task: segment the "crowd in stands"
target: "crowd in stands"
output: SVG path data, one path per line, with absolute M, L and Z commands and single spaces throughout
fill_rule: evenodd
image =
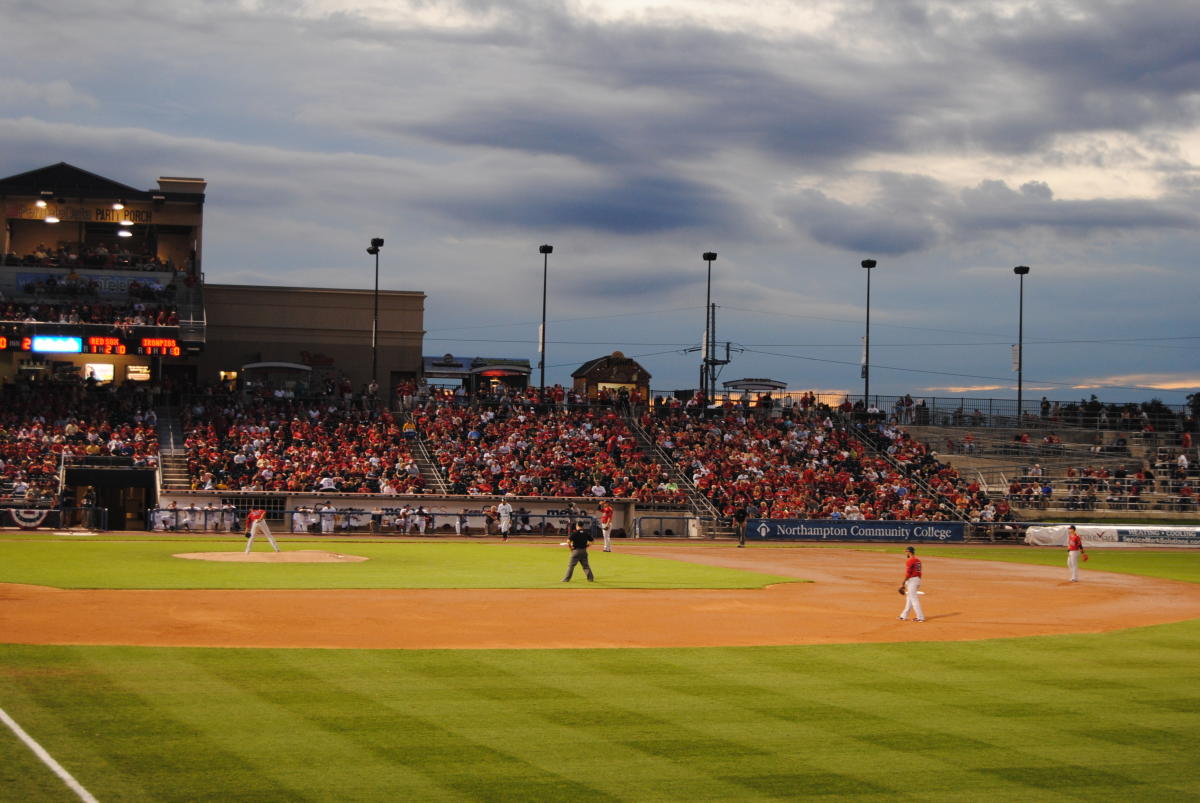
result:
M 504 494 L 557 497 L 602 497 L 631 498 L 643 503 L 683 504 L 687 495 L 653 459 L 643 454 L 625 419 L 610 406 L 535 405 L 527 397 L 505 398 L 498 404 L 459 405 L 444 400 L 432 401 L 412 414 L 417 433 L 428 442 L 432 455 L 454 494 Z
M 647 406 L 631 396 L 614 396 L 589 404 L 561 387 L 543 403 L 535 390 L 495 391 L 468 398 L 461 393 L 403 383 L 397 390 L 395 414 L 379 404 L 379 388 L 366 386 L 358 397 L 345 382 L 326 387 L 326 395 L 312 400 L 262 389 L 249 393 L 215 387 L 183 404 L 181 415 L 191 489 L 278 492 L 417 494 L 428 492 L 417 458 L 421 440 L 451 494 L 632 499 L 643 505 L 682 506 L 688 502 L 689 482 L 724 516 L 831 519 L 1012 521 L 1014 508 L 1066 507 L 1085 511 L 1105 502 L 1112 508 L 1139 509 L 1148 493 L 1167 494 L 1180 510 L 1195 510 L 1197 467 L 1190 462 L 1191 440 L 1160 463 L 1135 469 L 1076 466 L 1054 481 L 1034 462 L 997 500 L 939 459 L 931 446 L 912 438 L 895 416 L 864 408 L 860 416 L 821 404 L 811 395 L 754 405 L 732 398 L 715 407 L 663 396 Z M 0 484 L 11 502 L 43 499 L 55 494 L 62 455 L 127 457 L 132 465 L 155 466 L 158 456 L 150 388 L 131 384 L 97 389 L 81 383 L 50 389 L 31 384 L 3 387 L 0 414 Z M 637 421 L 658 452 L 643 450 L 631 421 Z
M 879 419 L 853 423 L 811 398 L 773 410 L 767 405 L 750 408 L 734 401 L 700 416 L 701 406 L 666 398 L 641 412 L 641 424 L 673 465 L 661 465 L 640 447 L 617 398 L 607 404 L 575 405 L 569 392 L 546 404 L 537 403 L 535 391 L 503 393 L 464 400 L 461 394 L 403 385 L 397 391 L 398 417 L 332 395 L 317 403 L 281 398 L 265 391 L 250 399 L 229 395 L 205 396 L 187 406 L 184 415 L 190 474 L 195 489 L 419 493 L 426 490 L 409 445 L 422 438 L 451 494 L 629 498 L 642 504 L 685 505 L 688 492 L 671 478 L 677 469 L 726 516 L 747 507 L 760 517 L 1003 521 L 1012 519 L 1008 500 L 993 501 L 901 428 Z M 869 450 L 860 438 L 872 442 L 882 454 Z
M 43 323 L 111 325 L 117 327 L 158 326 L 179 326 L 178 312 L 173 305 L 163 305 L 147 304 L 140 301 L 124 305 L 115 304 L 99 301 L 87 303 L 50 303 L 36 301 L 0 303 L 0 321 L 7 323 Z
M 1161 508 L 1183 512 L 1194 511 L 1197 503 L 1196 490 L 1200 473 L 1188 457 L 1188 450 L 1180 449 L 1172 457 L 1152 463 L 1146 462 L 1135 468 L 1121 465 L 1112 468 L 1102 465 L 1068 466 L 1059 477 L 1052 477 L 1037 463 L 1031 464 L 1009 483 L 1006 496 L 1013 505 L 1028 509 L 1063 508 L 1070 510 L 1095 510 L 1102 504 L 1110 510 L 1145 510 L 1155 505 Z
M 60 243 L 53 247 L 40 243 L 30 252 L 21 256 L 11 253 L 5 256 L 5 264 L 27 266 L 60 267 L 154 271 L 176 269 L 170 259 L 163 260 L 150 251 L 148 244 L 140 242 L 134 250 L 120 242 L 112 243 L 97 242 L 92 244 L 72 243 Z
M 10 504 L 38 504 L 55 500 L 59 492 L 59 466 L 64 457 L 70 461 L 96 457 L 118 458 L 130 466 L 151 467 L 157 465 L 158 451 L 155 414 L 137 388 L 95 390 L 78 383 L 60 385 L 6 384 L 0 392 L 0 485 L 6 489 L 5 501 Z
M 73 271 L 65 276 L 46 275 L 27 282 L 22 286 L 22 291 L 26 296 L 41 299 L 47 297 L 57 299 L 98 299 L 101 295 L 101 285 L 97 280 L 81 277 Z M 146 281 L 130 280 L 126 283 L 126 294 L 132 299 L 140 301 L 165 302 L 173 300 L 178 291 L 173 280 L 164 283 L 151 279 Z
M 655 428 L 658 447 L 680 467 L 723 515 L 732 515 L 740 508 L 752 508 L 756 517 L 773 518 L 948 520 L 966 516 L 982 517 L 988 502 L 979 489 L 969 490 L 953 469 L 936 461 L 922 445 L 891 425 L 869 424 L 862 434 L 883 449 L 887 457 L 870 452 L 838 414 L 828 408 L 799 405 L 772 415 L 769 409 L 751 415 L 736 406 L 717 415 L 684 415 L 664 416 Z
M 391 412 L 355 408 L 326 402 L 279 399 L 265 393 L 259 396 L 212 395 L 191 400 L 181 413 L 190 476 L 195 490 L 302 491 L 370 493 L 424 493 L 424 481 L 399 422 Z

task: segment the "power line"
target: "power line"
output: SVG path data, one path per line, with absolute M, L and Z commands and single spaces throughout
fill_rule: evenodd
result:
M 1025 341 L 1029 343 L 1059 344 L 1078 343 L 1117 343 L 1174 340 L 1200 340 L 1200 337 L 1192 336 L 1177 337 L 1147 338 L 1111 338 Z M 794 313 L 784 313 L 727 306 L 721 308 L 757 314 L 784 317 L 819 320 L 857 325 L 861 325 L 861 320 L 842 319 L 829 317 Z M 874 324 L 885 327 L 976 336 L 1007 338 L 1007 335 L 976 331 L 966 331 L 885 323 Z M 996 343 L 914 344 L 908 345 L 1011 345 L 1011 339 Z M 852 344 L 858 346 L 862 344 Z
M 1003 382 L 1011 382 L 1011 377 L 1000 377 L 985 375 L 979 375 L 942 371 L 882 365 L 873 363 L 870 368 L 902 372 L 946 376 L 957 378 L 978 379 Z M 859 362 L 842 361 L 756 350 L 747 348 L 747 351 L 758 354 L 832 364 L 859 367 Z M 1160 388 L 1140 386 L 1110 385 L 1106 384 L 1096 386 L 1108 389 L 1121 389 L 1160 392 L 1179 392 Z M 1050 380 L 1030 379 L 1026 381 L 1039 384 L 1056 385 L 1066 387 L 1072 387 L 1079 383 Z
M 861 320 L 842 319 L 823 316 L 798 314 L 799 313 L 784 313 L 727 306 L 723 309 L 747 312 L 755 314 L 795 318 L 819 320 L 857 325 L 861 325 Z M 886 327 L 967 335 L 997 337 L 1005 337 L 1000 334 L 975 331 L 966 331 L 926 327 L 909 326 L 898 324 L 879 323 L 877 325 Z
M 1026 340 L 1026 345 L 1104 344 L 1177 349 L 1182 350 L 1194 350 L 1191 346 L 1155 345 L 1149 341 L 1200 340 L 1200 337 L 1168 337 L 1162 338 L 1081 339 L 1053 340 Z M 956 342 L 894 343 L 871 344 L 873 347 L 890 348 L 934 347 L 1009 346 L 1013 343 L 1009 340 L 970 343 Z M 861 342 L 853 343 L 758 344 L 742 344 L 748 347 L 779 348 L 862 348 Z
M 629 359 L 640 359 L 653 356 L 660 356 L 666 354 L 680 353 L 680 349 L 670 349 L 670 350 L 655 352 L 633 355 L 627 355 Z M 573 365 L 577 366 L 578 364 L 574 362 L 570 363 L 563 363 L 546 366 L 549 367 L 569 367 Z
M 571 341 L 550 339 L 546 342 L 557 345 L 621 346 L 634 346 L 643 347 L 666 346 L 684 348 L 695 344 L 692 343 L 671 343 L 604 341 Z M 478 339 L 456 338 L 424 338 L 425 341 L 506 343 L 519 344 L 535 344 L 539 341 L 533 339 L 502 339 L 488 338 Z
M 553 319 L 549 322 L 558 323 L 563 323 L 588 320 L 598 320 L 636 316 L 658 315 L 667 313 L 683 311 L 693 311 L 703 307 L 695 306 L 629 312 L 601 315 L 583 316 L 568 318 Z M 541 321 L 527 321 L 523 322 L 500 323 L 458 327 L 452 327 L 426 330 L 428 332 L 446 332 L 479 329 L 501 328 L 519 326 L 539 326 Z

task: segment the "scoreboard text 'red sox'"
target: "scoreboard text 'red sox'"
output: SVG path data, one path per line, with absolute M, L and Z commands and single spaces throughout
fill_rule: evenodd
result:
M 84 337 L 57 335 L 36 335 L 16 337 L 0 335 L 0 351 L 14 351 L 52 353 L 76 353 L 110 355 L 181 356 L 182 350 L 176 338 L 97 336 Z

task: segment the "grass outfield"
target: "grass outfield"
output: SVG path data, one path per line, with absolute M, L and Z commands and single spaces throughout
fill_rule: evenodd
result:
M 949 800 L 1193 800 L 1200 789 L 1200 620 L 1103 634 L 967 642 L 700 649 L 399 651 L 0 646 L 0 705 L 100 800 L 754 800 L 790 797 Z M 75 799 L 6 729 L 0 728 L 0 801 Z M 1097 549 L 1088 567 L 1194 580 L 1200 573 L 1200 553 Z M 1063 565 L 1061 549 L 927 547 L 920 554 Z M 495 572 L 504 544 L 362 544 L 394 549 L 475 547 Z M 560 571 L 566 550 L 517 547 L 508 554 L 547 553 Z M 216 550 L 213 542 L 165 542 L 172 552 Z M 13 542 L 0 542 L 0 575 L 7 572 Z M 690 564 L 638 559 L 680 572 Z M 363 555 L 358 544 L 337 541 L 336 550 Z
M 560 588 L 569 553 L 563 546 L 512 543 L 469 543 L 312 541 L 285 543 L 284 550 L 321 549 L 371 558 L 366 562 L 333 564 L 212 562 L 174 558 L 175 553 L 242 551 L 245 543 L 241 536 L 230 539 L 102 541 L 75 539 L 0 539 L 0 582 L 31 584 L 60 588 L 109 589 L 278 589 L 467 588 Z M 729 589 L 760 588 L 777 582 L 805 582 L 792 578 L 646 557 L 620 551 L 606 554 L 592 549 L 591 562 L 598 582 L 574 585 L 569 588 L 683 589 L 716 588 Z
M 1200 795 L 1200 762 L 1196 742 L 1200 703 L 1200 624 L 1192 622 L 1103 635 L 1004 640 L 988 642 L 719 649 L 496 651 L 393 651 L 7 647 L 0 649 L 3 707 L 100 800 L 747 800 L 794 797 L 949 800 L 1186 800 Z M 69 799 L 1 733 L 0 796 L 7 800 Z

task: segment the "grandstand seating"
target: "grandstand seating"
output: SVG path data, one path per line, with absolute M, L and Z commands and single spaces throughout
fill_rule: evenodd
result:
M 731 405 L 702 417 L 699 409 L 664 405 L 642 415 L 645 434 L 671 463 L 663 466 L 640 443 L 623 410 L 601 405 L 537 405 L 528 394 L 465 400 L 460 396 L 433 392 L 397 395 L 407 413 L 378 413 L 336 405 L 276 398 L 202 397 L 185 408 L 183 421 L 192 489 L 423 494 L 427 480 L 455 495 L 492 495 L 629 498 L 643 504 L 685 505 L 690 489 L 670 481 L 677 470 L 724 516 L 749 503 L 764 517 L 1011 521 L 1023 510 L 1045 507 L 1135 509 L 1159 493 L 1185 509 L 1195 504 L 1195 470 L 1177 477 L 1158 472 L 1157 485 L 1135 470 L 1113 477 L 1105 467 L 1015 476 L 1013 486 L 993 487 L 990 499 L 984 485 L 939 458 L 937 442 L 922 442 L 904 428 L 878 420 L 851 420 L 823 405 L 796 405 L 768 411 Z M 1038 444 L 1022 453 L 1050 463 L 1061 455 Z M 440 482 L 419 469 L 426 451 Z M 1076 454 L 1068 444 L 1061 456 Z
M 184 407 L 182 422 L 192 487 L 197 490 L 235 490 L 423 493 L 425 483 L 397 419 L 391 413 L 344 409 L 335 405 L 264 397 L 245 398 L 226 396 L 198 397 Z
M 10 504 L 57 498 L 60 461 L 103 457 L 124 458 L 132 466 L 155 466 L 158 458 L 157 435 L 154 426 L 155 417 L 135 386 L 92 391 L 79 384 L 22 383 L 4 386 L 0 407 L 0 492 Z
M 970 515 L 977 500 L 982 508 L 986 501 L 969 493 L 954 470 L 935 461 L 924 447 L 896 429 L 864 431 L 867 440 L 891 453 L 888 457 L 872 453 L 847 425 L 827 409 L 810 411 L 795 409 L 769 417 L 747 416 L 743 411 L 726 409 L 716 418 L 696 418 L 684 415 L 665 416 L 657 426 L 657 445 L 680 466 L 723 515 L 730 515 L 738 506 L 753 505 L 761 517 L 944 520 Z
M 442 401 L 413 413 L 417 431 L 428 442 L 434 459 L 454 494 L 505 494 L 558 497 L 602 496 L 634 499 L 642 503 L 683 504 L 688 496 L 655 461 L 638 450 L 637 441 L 627 422 L 608 406 L 541 407 L 524 403 L 475 406 L 464 406 Z

